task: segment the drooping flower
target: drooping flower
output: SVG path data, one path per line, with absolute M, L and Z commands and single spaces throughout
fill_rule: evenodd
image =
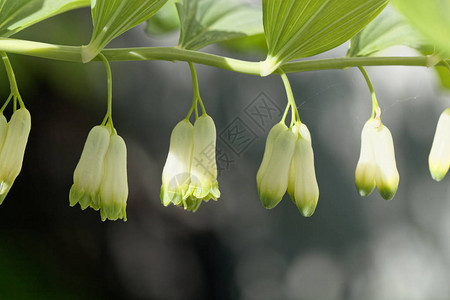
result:
M 100 209 L 101 217 L 104 222 L 107 219 L 113 220 L 122 219 L 126 220 L 126 203 L 128 195 L 127 170 L 126 167 L 126 145 L 122 138 L 118 136 L 114 129 L 103 125 L 92 128 L 85 143 L 81 157 L 74 172 L 74 182 L 70 190 L 69 198 L 70 206 L 75 206 L 78 202 L 83 210 L 90 207 L 96 210 Z
M 297 206 L 302 215 L 306 217 L 311 217 L 317 206 L 319 195 L 319 190 L 315 173 L 314 160 L 314 156 L 311 141 L 311 136 L 306 124 L 295 124 L 292 130 L 296 136 L 297 140 L 296 139 L 295 149 L 291 163 L 289 172 L 288 191 L 290 197 Z
M 167 206 L 171 203 L 178 206 L 181 205 L 184 198 L 189 187 L 190 179 L 190 172 L 193 147 L 193 139 L 194 127 L 188 120 L 184 119 L 176 125 L 172 132 L 170 140 L 169 152 L 162 174 L 162 182 L 160 198 L 163 205 Z
M 266 170 L 269 163 L 275 141 L 279 134 L 284 131 L 287 130 L 287 126 L 284 123 L 280 122 L 275 125 L 269 132 L 266 142 L 265 149 L 262 162 L 259 169 L 258 170 L 256 179 L 258 188 L 259 189 L 263 175 L 264 175 Z
M 126 222 L 126 205 L 128 194 L 127 171 L 127 151 L 125 142 L 120 136 L 115 133 L 113 133 L 110 138 L 109 146 L 104 158 L 103 175 L 100 186 L 100 210 L 102 221 L 107 219 L 112 220 L 122 219 Z
M 206 202 L 211 199 L 216 200 L 220 197 L 220 192 L 218 187 L 217 174 L 216 151 L 216 130 L 214 122 L 209 115 L 203 114 L 194 122 L 193 141 L 193 148 L 190 173 L 190 182 L 188 190 L 183 198 L 184 202 L 188 197 L 192 196 L 197 199 L 201 199 Z
M 440 116 L 438 121 L 436 130 L 431 149 L 429 157 L 429 167 L 433 180 L 440 181 L 444 178 L 448 171 L 450 166 L 450 108 L 446 108 Z
M 282 122 L 273 127 L 269 133 L 266 145 L 263 161 L 257 175 L 257 180 L 259 196 L 262 203 L 265 208 L 270 209 L 276 206 L 282 199 L 287 189 L 288 185 L 289 169 L 294 151 L 296 142 L 296 135 L 288 128 Z
M 0 117 L 0 195 L 0 204 L 3 202 L 14 182 L 21 170 L 26 146 L 31 126 L 31 117 L 29 112 L 24 106 L 14 112 L 9 123 L 6 122 L 6 118 L 2 115 Z
M 365 196 L 369 195 L 373 190 L 377 186 L 379 192 L 384 199 L 389 200 L 393 198 L 397 190 L 399 181 L 399 176 L 396 165 L 393 141 L 392 136 L 388 128 L 381 123 L 379 119 L 370 118 L 364 125 L 361 136 L 361 151 L 359 160 L 355 172 L 355 183 L 360 195 Z
M 82 152 L 81 157 L 75 169 L 73 178 L 74 182 L 70 190 L 69 201 L 71 206 L 75 206 L 78 202 L 83 210 L 90 207 L 97 211 L 100 207 L 99 190 L 103 174 L 103 168 L 104 158 L 109 146 L 110 138 L 110 132 L 106 126 L 95 126 L 90 132 L 88 136 Z
M 183 206 L 185 210 L 196 212 L 203 201 L 208 202 L 211 198 L 216 201 L 220 196 L 217 178 L 216 147 L 216 129 L 213 121 L 210 116 L 204 114 L 196 119 L 194 126 L 186 119 L 178 123 L 172 132 L 168 156 L 163 170 L 161 191 L 160 196 L 162 204 L 166 206 L 172 203 L 177 206 Z

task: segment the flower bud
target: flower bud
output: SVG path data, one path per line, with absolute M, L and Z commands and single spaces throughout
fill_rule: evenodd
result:
M 271 141 L 268 141 L 269 145 L 269 149 L 272 148 L 270 155 L 269 161 L 266 168 L 261 170 L 261 181 L 258 187 L 259 196 L 264 207 L 270 209 L 276 206 L 281 201 L 283 196 L 286 192 L 288 184 L 289 169 L 294 151 L 295 147 L 296 137 L 294 133 L 286 127 L 278 134 L 273 142 L 273 144 L 270 148 Z
M 288 190 L 291 198 L 295 203 L 303 216 L 308 217 L 312 216 L 316 208 L 319 196 L 319 191 L 315 173 L 313 148 L 312 150 L 311 137 L 308 129 L 306 125 L 302 124 L 300 125 L 294 125 L 293 131 L 297 136 L 294 153 L 290 167 Z
M 265 149 L 262 162 L 259 169 L 258 170 L 256 179 L 258 188 L 260 186 L 263 175 L 265 172 L 269 163 L 270 158 L 272 153 L 273 146 L 275 142 L 276 139 L 280 133 L 288 129 L 286 125 L 281 122 L 272 127 L 272 128 L 269 132 L 266 142 Z
M 21 170 L 26 146 L 31 126 L 31 117 L 29 111 L 23 107 L 14 112 L 8 125 L 6 125 L 4 115 L 0 120 L 0 139 L 4 140 L 2 144 L 0 155 L 0 204 L 2 203 Z
M 362 196 L 367 196 L 371 194 L 376 185 L 375 177 L 377 168 L 375 158 L 373 151 L 373 147 L 372 143 L 374 139 L 375 132 L 375 128 L 370 120 L 365 123 L 361 135 L 361 145 L 360 156 L 357 165 L 355 173 L 355 183 L 359 193 Z
M 109 146 L 110 140 L 110 131 L 104 126 L 95 126 L 90 132 L 88 136 L 82 152 L 81 157 L 75 169 L 73 178 L 74 182 L 70 190 L 69 200 L 71 207 L 79 203 L 83 210 L 90 206 L 97 211 L 100 207 L 99 189 L 103 174 L 103 168 L 104 158 Z
M 361 136 L 361 151 L 360 158 L 357 165 L 355 173 L 355 183 L 359 193 L 363 196 L 369 195 L 376 185 L 380 194 L 385 200 L 389 200 L 393 198 L 397 190 L 399 181 L 399 175 L 397 170 L 392 136 L 388 128 L 379 122 L 379 120 L 369 119 L 365 124 Z
M 110 138 L 109 146 L 104 158 L 103 167 L 103 175 L 100 186 L 100 210 L 102 221 L 107 219 L 112 220 L 122 219 L 127 220 L 126 215 L 126 203 L 128 195 L 127 170 L 127 151 L 125 142 L 118 134 L 113 133 Z
M 190 174 L 191 176 L 189 189 L 183 199 L 184 201 L 190 196 L 207 201 L 210 199 L 217 200 L 220 196 L 220 192 L 218 188 L 217 175 L 216 152 L 216 130 L 214 122 L 210 116 L 204 114 L 197 119 L 194 125 L 193 140 L 193 150 Z
M 399 174 L 397 170 L 395 156 L 393 141 L 392 135 L 387 127 L 380 125 L 377 129 L 376 139 L 373 144 L 374 148 L 375 160 L 377 165 L 376 178 L 376 182 L 377 188 L 381 196 L 386 200 L 391 200 L 396 193 L 399 182 Z
M 450 166 L 450 108 L 447 108 L 441 115 L 438 121 L 436 130 L 431 149 L 428 161 L 429 163 L 429 168 L 433 179 L 437 181 L 441 181 L 444 178 L 448 171 Z
M 186 119 L 178 123 L 172 131 L 168 156 L 162 173 L 162 183 L 160 197 L 163 205 L 168 206 L 171 202 L 175 205 L 181 205 L 183 199 L 189 187 L 190 179 L 190 171 L 193 147 L 193 140 L 194 126 Z

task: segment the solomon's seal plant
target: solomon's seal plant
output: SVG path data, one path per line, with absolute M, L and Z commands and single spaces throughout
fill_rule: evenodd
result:
M 394 151 L 394 143 L 390 130 L 381 122 L 381 111 L 368 76 L 363 67 L 392 65 L 431 67 L 436 70 L 444 86 L 450 82 L 450 25 L 448 15 L 450 0 L 392 0 L 392 6 L 388 6 L 388 0 L 262 0 L 262 9 L 237 0 L 45 0 L 0 0 L 0 52 L 10 84 L 10 93 L 0 110 L 0 204 L 4 200 L 20 172 L 31 125 L 31 118 L 20 95 L 13 69 L 8 57 L 9 53 L 80 63 L 104 63 L 107 72 L 108 88 L 107 112 L 104 120 L 90 131 L 73 176 L 73 184 L 69 194 L 69 204 L 99 210 L 102 220 L 125 219 L 128 194 L 127 163 L 127 151 L 124 139 L 118 135 L 112 120 L 112 78 L 109 61 L 145 61 L 158 60 L 187 62 L 191 72 L 194 95 L 192 105 L 186 117 L 176 125 L 172 132 L 167 160 L 163 169 L 160 196 L 163 206 L 174 205 L 195 212 L 202 203 L 220 198 L 216 158 L 216 131 L 213 114 L 209 115 L 200 97 L 198 81 L 194 63 L 257 76 L 280 75 L 287 93 L 286 109 L 283 117 L 269 132 L 262 161 L 256 176 L 256 182 L 262 206 L 270 210 L 279 203 L 287 192 L 303 216 L 310 217 L 316 211 L 319 195 L 311 133 L 317 129 L 307 127 L 300 119 L 299 110 L 286 74 L 314 70 L 359 68 L 367 82 L 372 96 L 372 115 L 362 128 L 360 156 L 355 169 L 355 184 L 360 195 L 368 196 L 376 186 L 384 199 L 392 199 L 397 191 L 399 180 Z M 82 7 L 90 7 L 93 29 L 89 43 L 76 46 L 60 45 L 10 38 L 16 33 L 52 16 Z M 148 32 L 179 28 L 180 34 L 178 45 L 170 47 L 105 48 L 113 39 L 146 20 Z M 447 108 L 439 119 L 429 157 L 429 166 L 432 177 L 438 181 L 443 180 L 450 166 L 450 112 Z M 267 51 L 264 61 L 247 61 L 198 51 L 208 45 L 231 41 L 243 49 L 243 45 L 260 45 L 261 39 L 265 44 Z M 409 46 L 419 51 L 418 56 L 398 57 L 370 56 L 388 47 L 398 45 Z M 350 39 L 350 46 L 346 56 L 332 59 L 311 59 L 309 58 L 340 45 Z M 157 11 L 167 4 L 176 15 L 160 15 Z M 9 104 L 13 107 L 10 119 L 5 111 Z

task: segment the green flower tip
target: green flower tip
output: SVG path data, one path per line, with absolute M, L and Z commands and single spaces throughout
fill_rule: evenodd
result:
M 314 214 L 316 207 L 316 205 L 312 205 L 310 206 L 302 207 L 298 207 L 299 210 L 304 217 L 310 217 Z
M 449 169 L 449 167 L 445 167 L 444 164 L 438 163 L 435 164 L 431 163 L 429 165 L 430 173 L 433 179 L 434 180 L 438 182 L 444 179 Z
M 396 193 L 398 185 L 393 184 L 391 185 L 385 185 L 379 186 L 377 187 L 380 194 L 385 200 L 392 200 Z
M 367 196 L 371 194 L 374 189 L 376 185 L 375 178 L 375 171 L 374 173 L 375 168 L 372 164 L 368 164 L 363 163 L 359 164 L 358 163 L 355 173 L 355 184 L 358 191 L 361 196 Z

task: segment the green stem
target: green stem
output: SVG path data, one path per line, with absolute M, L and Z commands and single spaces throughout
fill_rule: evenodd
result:
M 108 61 L 104 55 L 100 53 L 99 52 L 98 56 L 103 62 L 105 67 L 107 79 L 107 112 L 105 118 L 102 123 L 104 125 L 109 124 L 112 130 L 114 128 L 112 118 L 112 74 L 110 65 Z
M 250 62 L 206 53 L 173 47 L 141 47 L 137 48 L 103 49 L 101 53 L 106 57 L 108 61 L 148 61 L 152 60 L 183 61 L 206 65 L 236 72 L 260 76 L 261 72 L 261 62 Z M 284 72 L 288 73 L 332 69 L 345 69 L 350 67 L 369 66 L 416 66 L 429 67 L 434 65 L 433 59 L 427 56 L 419 56 L 415 57 L 347 57 L 328 59 L 321 59 L 305 60 L 287 63 L 282 66 Z M 82 47 L 78 46 L 67 46 L 51 44 L 6 38 L 0 38 L 0 51 L 57 60 L 76 62 L 82 62 Z M 438 66 L 444 66 L 450 62 L 450 58 L 437 63 Z M 102 60 L 98 56 L 92 60 Z
M 5 108 L 6 108 L 10 101 L 13 97 L 13 94 L 11 93 L 3 105 L 0 110 L 0 112 L 2 115 Z
M 376 111 L 379 106 L 377 101 L 374 89 L 369 77 L 367 73 L 364 69 L 363 67 L 358 67 L 361 72 L 363 75 L 367 83 L 371 94 L 372 100 L 372 113 L 371 118 L 373 119 L 375 116 Z
M 9 78 L 11 92 L 14 98 L 14 107 L 13 109 L 15 112 L 16 108 L 16 101 L 15 101 L 17 98 L 21 107 L 25 107 L 19 92 L 17 83 L 13 69 L 8 57 L 6 53 L 4 52 L 0 52 L 0 54 L 2 57 L 4 63 L 8 78 Z
M 298 111 L 296 104 L 291 86 L 287 76 L 285 73 L 280 73 L 281 77 L 284 84 L 287 96 L 288 102 L 291 107 L 291 112 L 292 114 L 291 119 L 291 123 L 290 128 L 296 122 L 297 122 L 301 123 Z
M 206 114 L 206 111 L 200 96 L 200 94 L 197 75 L 196 70 L 192 62 L 188 62 L 189 67 L 191 72 L 192 83 L 193 87 L 193 102 L 192 107 L 189 113 L 187 118 L 189 118 L 193 107 L 195 110 L 195 115 L 197 119 L 198 117 L 197 102 L 198 104 L 199 102 L 202 110 L 202 114 Z
M 289 102 L 287 103 L 289 104 L 287 104 L 282 118 L 280 122 L 284 124 L 285 124 L 285 122 L 290 106 L 291 106 Z

